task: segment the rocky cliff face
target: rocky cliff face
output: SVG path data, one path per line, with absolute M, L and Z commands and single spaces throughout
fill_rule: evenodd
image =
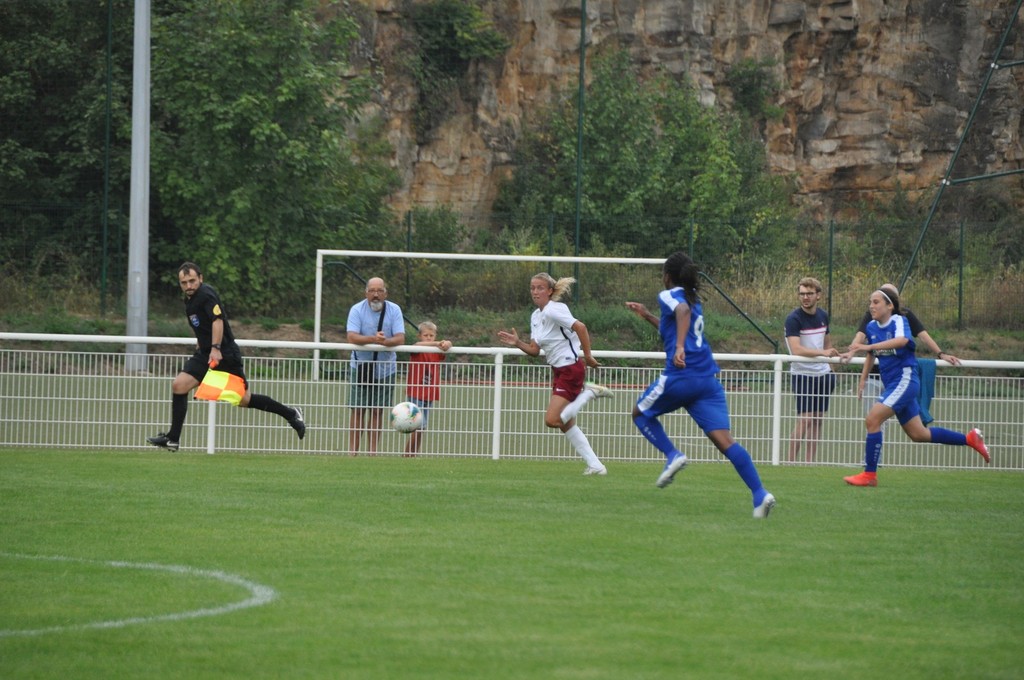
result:
M 731 67 L 742 59 L 773 60 L 783 90 L 776 104 L 785 112 L 781 120 L 767 123 L 763 133 L 773 171 L 795 175 L 800 203 L 824 215 L 849 199 L 879 197 L 899 185 L 910 190 L 936 187 L 946 171 L 1016 2 L 995 0 L 587 0 L 587 56 L 611 46 L 627 49 L 639 64 L 689 76 L 707 105 L 732 105 L 726 77 Z M 401 6 L 397 0 L 373 0 L 373 51 L 387 78 L 378 104 L 387 121 L 404 187 L 393 199 L 396 209 L 447 204 L 470 218 L 487 215 L 500 181 L 511 173 L 511 153 L 529 112 L 549 99 L 552 86 L 573 86 L 578 80 L 580 0 L 488 0 L 485 9 L 513 44 L 500 63 L 475 65 L 469 75 L 468 95 L 453 105 L 453 113 L 420 144 L 410 122 L 416 94 L 411 83 L 388 68 L 403 40 Z M 1024 67 L 995 69 L 953 174 L 965 177 L 1022 167 L 1024 156 Z M 1024 16 L 1018 16 L 999 62 L 1024 60 Z M 1024 181 L 1019 174 L 1009 188 L 1024 195 Z

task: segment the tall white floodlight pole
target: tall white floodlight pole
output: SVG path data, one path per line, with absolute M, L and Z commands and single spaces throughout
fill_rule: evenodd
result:
M 148 336 L 149 178 L 150 152 L 150 0 L 135 0 L 131 164 L 129 245 L 127 295 L 127 321 L 126 328 L 128 336 Z M 126 346 L 126 371 L 145 372 L 148 367 L 147 344 L 129 342 Z

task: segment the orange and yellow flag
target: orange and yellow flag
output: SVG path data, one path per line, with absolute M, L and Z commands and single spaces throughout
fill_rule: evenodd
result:
M 210 369 L 206 373 L 205 377 L 195 392 L 195 398 L 213 401 L 224 401 L 236 406 L 240 404 L 245 392 L 245 383 L 241 377 L 222 371 Z

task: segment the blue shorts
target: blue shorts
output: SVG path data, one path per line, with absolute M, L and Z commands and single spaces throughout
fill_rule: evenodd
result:
M 433 402 L 411 397 L 407 397 L 408 401 L 418 406 L 421 410 L 423 416 L 422 425 L 419 429 L 422 430 L 426 430 L 428 425 L 429 413 L 430 408 Z
M 905 424 L 916 416 L 920 415 L 920 407 L 917 399 L 920 386 L 916 372 L 908 367 L 903 373 L 899 381 L 892 385 L 886 385 L 878 401 L 892 409 L 901 425 Z
M 836 387 L 836 375 L 831 371 L 823 374 L 791 373 L 791 387 L 795 397 L 797 414 L 811 413 L 825 413 L 829 411 L 830 397 Z
M 724 389 L 716 376 L 690 377 L 683 373 L 669 375 L 662 373 L 657 380 L 648 387 L 637 402 L 638 409 L 646 416 L 655 417 L 684 408 L 705 434 L 717 430 L 730 430 L 730 418 Z

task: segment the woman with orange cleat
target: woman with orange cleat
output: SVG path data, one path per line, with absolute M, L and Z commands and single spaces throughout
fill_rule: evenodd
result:
M 929 442 L 954 446 L 968 446 L 976 450 L 989 464 L 990 456 L 980 430 L 976 428 L 965 434 L 938 427 L 927 428 L 923 424 L 917 399 L 920 383 L 916 371 L 915 346 L 907 319 L 900 315 L 899 296 L 891 290 L 876 290 L 869 297 L 869 310 L 872 320 L 867 326 L 864 341 L 850 345 L 850 352 L 867 351 L 860 381 L 861 392 L 877 358 L 884 389 L 877 402 L 873 405 L 865 418 L 867 433 L 865 451 L 865 471 L 843 478 L 846 483 L 855 486 L 877 486 L 877 469 L 881 454 L 883 439 L 882 425 L 895 414 L 904 430 L 914 442 Z

